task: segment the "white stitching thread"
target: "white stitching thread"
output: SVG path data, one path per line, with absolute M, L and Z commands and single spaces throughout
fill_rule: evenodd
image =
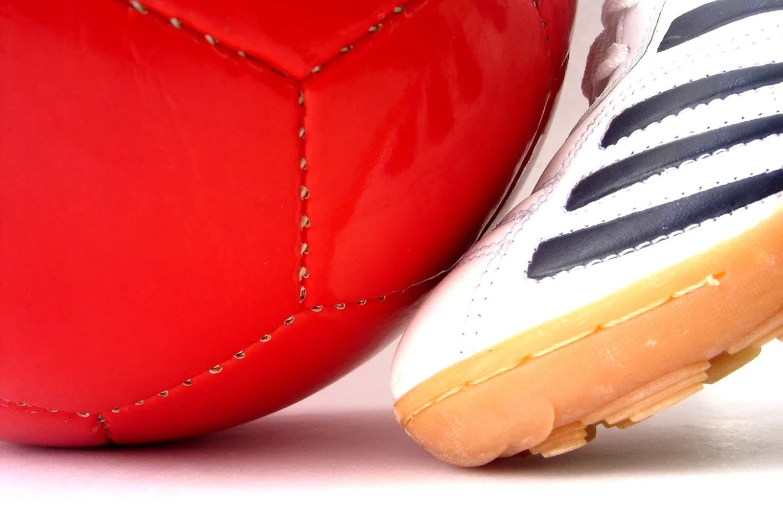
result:
M 769 136 L 753 140 L 746 143 L 740 143 L 728 148 L 719 149 L 710 153 L 706 153 L 694 159 L 687 160 L 680 164 L 666 169 L 630 186 L 608 195 L 601 199 L 569 213 L 577 216 L 582 213 L 588 213 L 597 208 L 609 205 L 615 200 L 624 198 L 628 192 L 632 190 L 636 191 L 648 185 L 657 183 L 662 177 L 674 175 L 683 169 L 692 165 L 698 165 L 703 162 L 722 154 L 739 150 L 748 146 L 763 143 L 767 140 L 771 140 L 783 138 L 783 134 L 770 134 Z M 634 209 L 634 211 L 657 207 L 660 204 L 654 202 L 647 206 L 640 207 Z M 762 172 L 758 173 L 748 173 L 746 177 L 752 177 L 753 175 L 767 173 L 772 169 L 766 169 Z M 721 187 L 724 183 L 719 180 L 713 185 Z M 664 201 L 669 201 L 669 198 L 664 198 Z M 733 182 L 740 178 L 735 177 Z
M 463 337 L 464 339 L 467 324 L 471 315 L 472 305 L 476 297 L 493 260 L 504 257 L 509 246 L 513 243 L 523 226 L 548 199 L 555 187 L 565 175 L 565 172 L 581 149 L 597 128 L 602 125 L 610 112 L 619 103 L 636 92 L 635 88 L 633 91 L 621 96 L 607 104 L 587 126 L 572 149 L 568 152 L 556 174 L 540 188 L 538 197 L 527 213 L 514 223 L 504 237 L 505 241 L 495 255 L 491 256 L 487 269 L 481 276 L 474 290 L 472 299 L 467 311 L 463 326 Z M 657 24 L 651 24 L 654 17 L 652 10 L 647 21 L 647 30 L 644 40 L 649 43 L 657 28 Z M 624 77 L 639 61 L 629 63 L 621 73 Z M 603 103 L 603 98 L 617 85 L 614 83 L 609 85 L 598 103 Z M 494 275 L 499 270 L 498 266 L 489 283 L 494 283 Z M 651 76 L 656 75 L 654 70 Z M 480 319 L 481 314 L 476 313 Z
M 303 81 L 310 76 L 319 72 L 327 65 L 335 61 L 352 50 L 356 44 L 376 33 L 381 29 L 388 19 L 395 15 L 399 15 L 407 11 L 411 4 L 422 3 L 427 0 L 408 0 L 396 6 L 389 12 L 381 16 L 378 22 L 368 28 L 368 31 L 351 41 L 340 46 L 339 50 L 326 59 L 322 64 L 314 66 L 304 77 L 298 78 L 292 74 L 278 68 L 260 57 L 248 55 L 245 51 L 230 47 L 218 41 L 213 35 L 202 32 L 184 23 L 177 17 L 167 17 L 157 11 L 151 10 L 138 0 L 116 0 L 129 6 L 141 15 L 151 15 L 155 18 L 165 22 L 177 29 L 184 29 L 202 38 L 215 48 L 221 47 L 243 58 L 247 58 L 263 65 L 267 68 L 282 76 L 299 81 Z
M 310 191 L 307 186 L 306 175 L 308 163 L 307 164 L 306 146 L 307 134 L 305 126 L 306 114 L 304 88 L 300 83 L 300 89 L 297 102 L 300 107 L 300 127 L 298 133 L 298 137 L 300 141 L 300 158 L 299 162 L 300 176 L 300 187 L 299 191 L 300 203 L 300 225 L 299 229 L 300 245 L 300 261 L 298 277 L 299 283 L 299 292 L 298 299 L 299 303 L 303 303 L 306 298 L 306 294 L 305 279 L 309 278 L 309 271 L 306 265 L 305 258 L 310 252 L 309 244 L 307 240 L 307 230 L 311 225 L 311 221 L 307 213 L 308 201 L 311 195 Z
M 607 262 L 644 249 L 648 247 L 673 238 L 682 234 L 722 220 L 727 219 L 741 212 L 749 211 L 751 207 L 756 208 L 783 200 L 783 193 L 779 193 L 764 199 L 739 208 L 729 213 L 694 224 L 680 230 L 674 231 L 650 241 L 646 241 L 634 247 L 629 248 L 617 254 L 613 254 L 604 258 L 593 260 L 589 262 L 557 273 L 557 274 L 540 279 L 538 282 L 550 280 L 573 273 L 580 270 Z
M 627 141 L 644 133 L 666 124 L 673 124 L 678 119 L 698 110 L 702 110 L 716 104 L 725 103 L 736 98 L 740 98 L 755 95 L 759 95 L 759 91 L 768 91 L 772 94 L 772 99 L 777 99 L 775 95 L 781 84 L 775 84 L 755 89 L 733 94 L 724 98 L 717 98 L 712 100 L 707 103 L 702 103 L 696 106 L 686 108 L 676 114 L 668 115 L 660 121 L 656 121 L 641 129 L 638 129 L 629 135 L 622 138 L 616 144 L 610 145 L 604 149 L 607 151 L 617 147 Z M 674 136 L 675 140 L 698 134 L 705 132 L 705 129 L 692 129 L 687 132 Z M 643 150 L 647 150 L 655 148 L 671 142 L 665 139 L 661 139 L 656 142 L 648 143 Z M 781 114 L 781 108 L 768 114 L 761 113 L 760 116 L 768 117 Z M 747 117 L 741 117 L 737 123 L 748 121 Z M 706 131 L 713 130 L 707 127 Z M 763 96 L 766 92 L 760 94 Z M 634 154 L 633 150 L 630 154 Z
M 552 68 L 552 76 L 550 80 L 550 86 L 547 98 L 551 97 L 552 91 L 555 86 L 555 76 L 557 69 L 554 63 L 553 55 L 551 45 L 551 40 L 546 29 L 547 23 L 540 10 L 538 0 L 533 0 L 532 4 L 541 19 L 544 29 L 544 33 L 545 41 L 549 57 L 549 61 Z M 555 185 L 548 183 L 539 192 L 543 191 L 543 195 L 538 198 L 531 207 L 528 214 L 521 213 L 519 221 L 511 228 L 519 226 L 532 216 L 535 210 L 548 196 L 551 192 L 550 188 Z M 480 277 L 473 295 L 475 297 L 488 271 L 493 259 L 498 255 L 493 256 L 489 255 L 490 259 L 487 268 Z M 462 337 L 464 338 L 466 331 L 466 326 L 471 313 L 473 306 L 474 299 L 471 299 L 463 325 Z M 500 248 L 502 251 L 507 244 L 503 243 L 503 239 L 500 240 Z M 463 262 L 471 261 L 470 258 Z M 477 257 L 485 257 L 483 254 Z M 509 231 L 505 237 L 508 237 Z M 476 256 L 471 259 L 476 259 Z
M 214 48 L 222 47 L 237 54 L 239 57 L 247 59 L 247 64 L 254 65 L 253 61 L 260 63 L 271 70 L 285 77 L 296 81 L 299 89 L 298 102 L 301 111 L 298 138 L 300 142 L 300 157 L 299 161 L 300 179 L 299 195 L 300 201 L 300 262 L 298 274 L 299 285 L 298 296 L 299 303 L 303 303 L 306 298 L 305 280 L 309 278 L 310 274 L 305 262 L 305 258 L 310 252 L 310 247 L 306 239 L 306 229 L 311 226 L 311 219 L 307 212 L 307 201 L 311 195 L 310 191 L 305 181 L 305 176 L 308 164 L 306 152 L 305 107 L 304 82 L 308 77 L 323 70 L 324 66 L 338 59 L 353 49 L 357 43 L 380 31 L 388 18 L 405 13 L 409 5 L 424 0 L 409 0 L 396 6 L 389 12 L 384 15 L 362 35 L 348 43 L 340 46 L 340 50 L 319 65 L 314 66 L 304 78 L 296 78 L 292 75 L 278 69 L 269 63 L 257 57 L 248 55 L 245 51 L 234 49 L 218 41 L 213 35 L 201 32 L 183 23 L 180 18 L 174 17 L 167 18 L 160 13 L 150 10 L 138 0 L 129 0 L 128 5 L 142 15 L 152 14 L 155 19 L 166 22 L 177 30 L 184 29 L 203 38 L 206 42 Z
M 106 417 L 109 413 L 116 415 L 121 413 L 124 408 L 145 406 L 150 399 L 157 397 L 168 398 L 171 391 L 181 387 L 189 388 L 204 378 L 222 373 L 224 365 L 232 360 L 244 360 L 247 356 L 248 352 L 255 344 L 238 352 L 222 363 L 214 366 L 183 382 L 178 385 L 171 387 L 145 399 L 133 402 L 121 407 L 114 407 L 106 413 L 95 414 L 86 412 L 74 412 L 48 408 L 19 401 L 14 401 L 0 398 L 0 406 L 8 408 L 14 406 L 27 409 L 34 413 L 69 414 L 86 419 L 96 415 L 99 423 L 109 434 Z M 271 341 L 274 334 L 284 327 L 292 325 L 295 321 L 295 317 L 302 313 L 321 312 L 326 306 L 320 305 L 318 310 L 307 309 L 287 318 L 276 328 L 259 339 L 258 343 L 266 343 Z M 363 299 L 356 302 L 356 306 L 364 306 L 371 302 L 384 302 L 392 295 L 402 295 L 405 291 L 397 291 L 386 295 L 368 299 Z M 344 310 L 348 307 L 346 303 L 338 303 L 331 306 L 338 310 Z
M 677 60 L 672 61 L 666 64 L 668 67 L 650 71 L 636 82 L 634 88 L 624 93 L 616 100 L 611 103 L 607 108 L 613 108 L 617 105 L 625 106 L 626 100 L 633 97 L 647 85 L 676 71 L 687 69 L 689 65 L 701 60 L 706 60 L 734 51 L 741 50 L 740 46 L 730 46 L 738 40 L 752 36 L 747 34 L 742 37 L 735 36 L 703 55 L 687 54 Z M 773 31 L 771 36 L 760 37 L 771 29 L 761 28 L 746 45 L 754 45 L 773 40 L 778 33 Z M 747 67 L 763 66 L 777 63 L 778 62 L 755 62 Z M 619 143 L 606 148 L 606 150 L 617 146 Z M 579 180 L 591 174 L 586 173 Z M 777 25 L 774 29 L 780 29 L 781 25 Z M 596 168 L 601 168 L 608 165 L 601 165 Z M 606 109 L 599 114 L 603 115 Z
M 321 72 L 323 68 L 329 65 L 340 57 L 352 51 L 357 44 L 366 38 L 380 31 L 388 19 L 395 15 L 399 15 L 405 12 L 409 5 L 422 1 L 423 0 L 409 0 L 396 6 L 389 12 L 383 15 L 376 24 L 369 27 L 366 33 L 346 44 L 340 47 L 339 51 L 329 57 L 322 63 L 314 66 L 303 80 L 310 76 Z
M 662 119 L 651 123 L 644 127 L 634 130 L 631 134 L 621 137 L 617 142 L 606 147 L 606 150 L 616 147 L 623 142 L 664 123 L 669 122 L 688 113 L 716 104 L 756 94 L 762 91 L 770 90 L 774 92 L 781 84 L 772 84 L 736 93 L 732 93 L 726 96 L 717 97 L 707 101 L 699 103 L 692 107 L 687 107 L 677 113 L 667 115 Z M 744 66 L 742 69 L 768 65 L 781 64 L 778 60 L 767 63 L 757 63 Z M 697 81 L 714 77 L 727 72 L 723 71 L 706 75 L 702 78 L 693 79 L 683 85 Z M 651 98 L 669 90 L 670 89 L 662 89 L 648 96 Z M 780 114 L 780 109 L 775 114 Z
M 512 219 L 506 218 L 497 226 L 522 218 L 522 224 L 529 219 L 548 198 L 556 184 L 561 180 L 572 161 L 576 151 L 580 150 L 594 130 L 594 125 L 601 125 L 608 116 L 608 112 L 615 109 L 619 105 L 623 105 L 626 100 L 632 97 L 651 81 L 671 73 L 699 60 L 706 59 L 732 51 L 740 50 L 739 46 L 730 47 L 742 37 L 733 37 L 722 46 L 704 55 L 687 54 L 678 60 L 670 62 L 668 68 L 652 70 L 635 83 L 636 87 L 624 93 L 604 107 L 584 131 L 576 145 L 564 159 L 558 174 L 552 177 L 538 192 L 539 194 L 548 189 L 547 193 L 541 195 L 534 205 L 523 211 L 521 216 L 516 216 Z M 515 227 L 507 232 L 503 239 L 496 243 L 501 246 L 507 246 L 515 237 L 520 230 Z M 773 31 L 773 36 L 755 38 L 751 40 L 750 45 L 772 40 L 775 34 Z M 769 29 L 761 28 L 758 33 L 765 33 Z M 579 178 L 577 182 L 590 174 L 589 172 Z M 764 62 L 758 62 L 753 65 L 764 65 Z M 744 35 L 745 39 L 751 35 Z M 774 29 L 780 29 L 779 25 Z

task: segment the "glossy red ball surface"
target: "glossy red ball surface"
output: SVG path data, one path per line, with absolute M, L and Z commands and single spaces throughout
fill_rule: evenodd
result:
M 225 0 L 59 0 L 0 0 L 0 440 L 56 446 L 80 446 L 172 440 L 230 427 L 279 410 L 315 392 L 357 366 L 396 334 L 411 306 L 481 233 L 498 209 L 547 120 L 565 65 L 575 0 Z

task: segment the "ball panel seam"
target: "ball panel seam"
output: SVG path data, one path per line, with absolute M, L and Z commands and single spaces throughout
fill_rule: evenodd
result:
M 205 41 L 217 50 L 228 51 L 257 64 L 262 65 L 270 71 L 287 78 L 301 81 L 321 71 L 325 67 L 351 52 L 356 45 L 363 42 L 382 30 L 385 25 L 392 22 L 392 18 L 403 14 L 416 5 L 426 4 L 429 0 L 409 0 L 402 2 L 384 15 L 362 35 L 348 42 L 341 45 L 339 49 L 322 63 L 313 67 L 305 76 L 299 76 L 275 66 L 261 57 L 249 54 L 244 51 L 221 42 L 216 36 L 197 29 L 183 22 L 176 16 L 170 17 L 148 7 L 138 0 L 115 0 L 119 3 L 125 4 L 141 15 L 150 15 L 159 21 L 176 29 L 186 31 Z
M 4 398 L 0 398 L 0 405 L 26 409 L 35 414 L 69 414 L 83 419 L 90 418 L 95 418 L 97 427 L 104 432 L 108 443 L 113 443 L 110 426 L 110 420 L 112 416 L 121 415 L 123 409 L 142 407 L 153 397 L 167 398 L 172 389 L 181 387 L 190 388 L 196 381 L 222 372 L 222 367 L 228 361 L 224 361 L 177 385 L 162 391 L 153 396 L 104 412 L 96 413 L 73 411 L 67 411 Z M 328 307 L 333 307 L 337 310 L 343 310 L 357 306 L 365 306 L 371 303 L 384 303 L 390 295 L 402 295 L 405 291 L 398 291 L 382 296 L 359 300 L 354 303 L 338 303 L 327 305 L 319 305 L 297 312 L 286 319 L 276 328 L 261 337 L 258 342 L 234 354 L 231 359 L 241 360 L 246 357 L 246 352 L 259 344 L 264 344 L 271 341 L 274 334 L 284 327 L 293 325 L 297 317 L 306 313 L 317 313 Z

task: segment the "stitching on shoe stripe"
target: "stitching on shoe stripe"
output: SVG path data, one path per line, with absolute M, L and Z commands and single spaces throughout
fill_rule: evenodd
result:
M 703 132 L 649 149 L 602 168 L 580 180 L 570 192 L 566 205 L 566 211 L 574 211 L 625 188 L 643 181 L 657 174 L 709 154 L 783 133 L 783 115 L 775 115 L 749 120 Z
M 783 190 L 783 169 L 753 176 L 705 190 L 695 194 L 593 226 L 546 240 L 540 243 L 533 256 L 528 268 L 529 279 L 541 280 L 580 266 L 590 266 L 593 262 L 622 256 L 629 252 L 657 243 L 699 226 L 703 223 L 723 217 L 780 194 Z
M 717 0 L 701 6 L 680 16 L 673 21 L 658 48 L 658 52 L 665 51 L 697 38 L 731 23 L 766 12 L 783 9 L 783 0 Z
M 783 82 L 783 63 L 773 63 L 765 65 L 745 68 L 721 73 L 680 85 L 650 97 L 624 110 L 611 121 L 601 143 L 604 148 L 617 144 L 621 139 L 675 114 L 720 99 L 725 99 L 734 95 L 739 95 Z

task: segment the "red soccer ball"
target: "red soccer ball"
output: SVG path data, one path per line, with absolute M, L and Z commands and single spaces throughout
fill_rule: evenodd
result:
M 231 427 L 279 410 L 315 392 L 357 366 L 397 333 L 410 307 L 480 234 L 498 209 L 546 121 L 565 67 L 575 0 L 234 0 L 218 2 L 210 0 L 0 0 L 0 425 L 0 440 L 62 447 L 138 443 L 177 439 Z

